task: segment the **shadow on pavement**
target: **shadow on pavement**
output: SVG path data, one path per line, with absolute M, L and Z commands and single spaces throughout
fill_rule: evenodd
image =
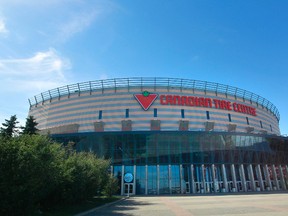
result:
M 119 216 L 123 215 L 127 216 L 131 216 L 135 215 L 131 213 L 131 214 L 128 212 L 139 209 L 138 205 L 139 206 L 151 206 L 156 204 L 152 202 L 149 202 L 137 201 L 131 197 L 130 198 L 126 198 L 114 204 L 108 206 L 104 206 L 94 210 L 94 211 L 84 215 L 87 216 L 98 216 L 103 215 L 108 216 L 112 216 L 116 215 Z

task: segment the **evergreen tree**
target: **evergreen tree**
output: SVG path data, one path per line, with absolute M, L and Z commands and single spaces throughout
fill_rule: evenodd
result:
M 25 127 L 21 127 L 22 131 L 23 129 L 22 134 L 30 134 L 28 135 L 36 134 L 38 130 L 36 127 L 38 124 L 35 120 L 36 119 L 32 116 L 28 116 L 30 117 L 26 118 L 26 122 Z
M 0 131 L 2 135 L 7 137 L 11 137 L 16 134 L 18 133 L 18 127 L 16 126 L 19 122 L 18 123 L 16 115 L 12 115 L 14 116 L 11 116 L 9 120 L 5 119 L 5 123 L 2 123 L 2 125 L 5 126 L 0 128 Z

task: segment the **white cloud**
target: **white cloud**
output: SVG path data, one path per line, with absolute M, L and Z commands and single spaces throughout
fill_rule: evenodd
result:
M 90 26 L 93 22 L 97 16 L 99 13 L 100 15 L 100 11 L 96 10 L 88 11 L 90 12 L 86 11 L 81 13 L 76 14 L 67 21 L 61 25 L 59 27 L 59 33 L 56 39 L 63 42 L 64 41 L 65 41 L 74 35 L 80 32 L 81 32 Z
M 67 59 L 59 55 L 56 50 L 52 48 L 45 52 L 38 52 L 33 56 L 29 58 L 15 59 L 0 59 L 0 75 L 2 78 L 2 84 L 0 88 L 2 92 L 5 91 L 11 91 L 15 92 L 24 90 L 30 92 L 48 90 L 46 89 L 57 87 L 61 85 L 67 81 L 65 77 L 65 71 L 70 70 L 70 61 Z M 10 87 L 13 86 L 13 88 Z
M 6 27 L 6 25 L 3 18 L 0 17 L 0 34 L 4 34 L 8 33 L 8 31 Z
M 117 5 L 109 0 L 96 0 L 92 1 L 80 0 L 49 0 L 44 1 L 30 0 L 0 0 L 0 5 L 8 18 L 11 26 L 11 34 L 15 40 L 18 34 L 25 43 L 30 42 L 35 43 L 34 37 L 37 37 L 37 42 L 50 43 L 51 46 L 55 46 L 55 44 L 67 42 L 67 40 L 89 28 L 97 19 L 117 9 Z M 20 43 L 22 41 L 15 41 Z M 0 26 L 1 28 L 1 21 Z

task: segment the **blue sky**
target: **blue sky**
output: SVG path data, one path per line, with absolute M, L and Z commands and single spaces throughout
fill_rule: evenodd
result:
M 95 0 L 0 0 L 0 75 L 1 79 L 0 92 L 0 123 L 15 113 L 22 124 L 27 116 L 29 107 L 27 99 L 44 91 L 57 87 L 78 82 L 110 78 L 127 77 L 163 77 L 195 79 L 221 83 L 245 89 L 264 97 L 273 103 L 278 109 L 281 115 L 280 126 L 281 134 L 288 134 L 288 82 L 288 0 L 223 0 L 219 1 L 211 0 L 110 0 L 101 1 Z

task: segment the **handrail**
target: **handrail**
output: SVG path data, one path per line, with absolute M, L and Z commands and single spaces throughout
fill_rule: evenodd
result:
M 78 83 L 64 86 L 43 92 L 27 100 L 29 100 L 30 107 L 37 104 L 42 103 L 47 100 L 51 101 L 52 98 L 61 98 L 61 96 L 68 95 L 75 93 L 81 94 L 81 92 L 85 92 L 89 91 L 90 93 L 96 90 L 102 90 L 102 94 L 105 89 L 111 88 L 115 89 L 127 87 L 129 91 L 131 87 L 141 86 L 142 88 L 146 86 L 153 87 L 156 89 L 156 87 L 167 87 L 168 89 L 175 88 L 180 88 L 180 90 L 187 89 L 196 90 L 207 91 L 226 94 L 252 101 L 262 106 L 274 114 L 278 121 L 280 120 L 280 115 L 278 109 L 271 102 L 264 98 L 260 96 L 249 91 L 231 86 L 218 83 L 197 80 L 174 78 L 152 77 L 134 77 L 130 78 L 119 78 L 102 80 L 98 80 Z

